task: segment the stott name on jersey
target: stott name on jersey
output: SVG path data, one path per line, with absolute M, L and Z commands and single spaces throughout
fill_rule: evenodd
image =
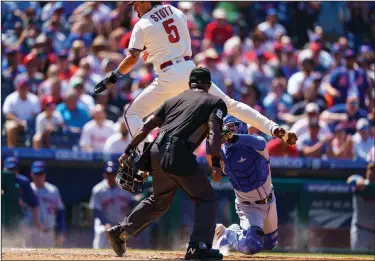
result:
M 165 6 L 155 12 L 151 15 L 149 16 L 156 22 L 158 22 L 169 16 L 173 14 L 173 12 L 171 6 Z

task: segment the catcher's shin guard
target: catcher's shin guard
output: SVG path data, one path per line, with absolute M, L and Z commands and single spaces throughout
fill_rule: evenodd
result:
M 126 242 L 130 237 L 124 230 L 123 232 L 122 226 L 118 225 L 106 230 L 106 235 L 109 242 L 112 248 L 116 254 L 120 257 L 121 257 L 125 254 L 126 250 Z

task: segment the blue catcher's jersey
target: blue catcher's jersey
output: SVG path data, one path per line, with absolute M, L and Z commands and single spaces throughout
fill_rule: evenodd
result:
M 226 143 L 223 150 L 222 150 L 225 167 L 224 172 L 229 178 L 234 189 L 241 192 L 249 192 L 263 185 L 267 180 L 269 173 L 269 161 L 257 151 L 263 151 L 266 146 L 266 142 L 262 137 L 246 134 L 238 134 L 239 139 L 234 143 L 230 144 Z

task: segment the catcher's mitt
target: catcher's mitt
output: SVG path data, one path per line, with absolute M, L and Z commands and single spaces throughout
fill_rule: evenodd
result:
M 126 191 L 128 191 L 132 193 L 139 193 L 143 192 L 143 184 L 145 180 L 144 177 L 138 174 L 138 170 L 136 167 L 136 162 L 139 158 L 139 154 L 135 151 L 125 160 L 125 163 L 121 165 L 120 166 L 117 173 L 116 180 L 117 185 L 122 189 Z

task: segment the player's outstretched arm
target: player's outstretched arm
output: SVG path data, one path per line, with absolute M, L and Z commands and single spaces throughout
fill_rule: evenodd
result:
M 141 50 L 133 49 L 129 49 L 129 53 L 128 54 L 120 64 L 117 69 L 110 74 L 111 75 L 107 77 L 101 81 L 96 85 L 94 90 L 95 94 L 98 94 L 104 91 L 112 86 L 135 66 L 138 61 L 139 56 L 141 52 Z

